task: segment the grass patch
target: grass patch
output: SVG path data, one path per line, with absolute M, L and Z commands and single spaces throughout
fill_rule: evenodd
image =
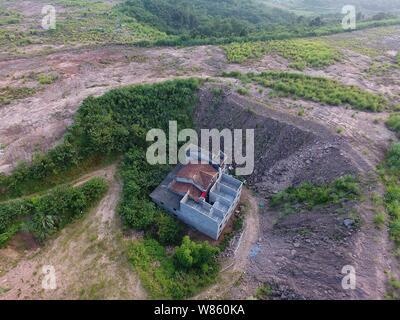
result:
M 239 88 L 238 90 L 237 88 L 237 93 L 244 96 L 249 95 L 249 90 L 245 88 Z
M 49 73 L 51 74 L 39 74 L 37 77 L 39 84 L 44 85 L 49 85 L 53 83 L 59 78 L 57 74 Z
M 391 239 L 395 242 L 396 246 L 400 247 L 400 185 L 399 181 L 400 175 L 400 143 L 393 143 L 387 153 L 385 161 L 380 165 L 379 170 L 382 179 L 385 185 L 386 189 L 384 197 L 384 205 L 390 219 L 389 224 L 389 231 Z
M 391 130 L 395 132 L 398 136 L 400 132 L 400 114 L 398 113 L 394 113 L 392 114 L 391 114 L 386 122 L 386 126 Z
M 262 300 L 266 300 L 271 296 L 273 291 L 272 290 L 271 286 L 268 284 L 263 284 L 259 286 L 256 291 L 256 295 L 255 295 L 257 299 Z
M 0 88 L 0 106 L 9 104 L 14 101 L 17 100 L 26 98 L 36 93 L 36 91 L 34 88 L 22 87 L 12 87 L 8 86 L 6 87 Z
M 381 228 L 385 225 L 386 221 L 386 216 L 384 212 L 379 212 L 381 213 L 377 213 L 374 217 L 374 220 L 373 220 L 377 228 Z
M 244 82 L 256 82 L 263 86 L 271 88 L 276 95 L 286 97 L 303 98 L 303 99 L 330 105 L 348 105 L 355 109 L 378 112 L 384 110 L 388 105 L 388 101 L 382 96 L 373 94 L 363 90 L 355 86 L 350 86 L 344 85 L 336 81 L 325 78 L 308 76 L 300 73 L 278 72 L 265 72 L 258 74 L 248 73 L 250 74 L 242 74 L 238 72 L 223 73 L 224 76 L 237 78 Z
M 340 60 L 341 56 L 338 50 L 325 42 L 320 40 L 298 39 L 290 40 L 260 42 L 252 42 L 234 43 L 224 46 L 223 46 L 229 62 L 238 63 L 242 63 L 252 59 L 259 58 L 267 54 L 278 54 L 291 61 L 291 67 L 299 70 L 303 70 L 306 67 L 320 68 L 328 66 Z
M 345 200 L 355 200 L 359 198 L 360 192 L 358 181 L 352 176 L 344 176 L 329 184 L 323 185 L 316 185 L 306 182 L 297 187 L 291 187 L 272 196 L 270 202 L 271 207 L 276 208 L 284 208 L 293 212 L 298 208 L 303 207 L 310 210 L 319 205 L 335 204 L 343 202 Z

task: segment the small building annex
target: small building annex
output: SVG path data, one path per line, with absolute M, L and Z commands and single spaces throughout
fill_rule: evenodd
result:
M 160 185 L 152 192 L 150 196 L 155 203 L 185 223 L 212 238 L 217 240 L 233 213 L 240 199 L 242 187 L 242 182 L 226 173 L 225 162 L 225 156 L 222 152 L 216 156 L 198 147 L 190 146 L 186 151 L 187 165 L 178 164 L 168 175 Z

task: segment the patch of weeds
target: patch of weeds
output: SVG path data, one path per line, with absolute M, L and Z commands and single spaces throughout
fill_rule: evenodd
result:
M 11 289 L 7 288 L 0 287 L 0 296 L 9 291 Z
M 271 97 L 288 97 L 299 98 L 324 104 L 337 106 L 342 105 L 356 109 L 377 112 L 381 111 L 389 106 L 389 101 L 381 95 L 377 95 L 363 90 L 356 86 L 348 86 L 334 80 L 321 77 L 315 77 L 299 73 L 283 72 L 271 71 L 258 74 L 251 73 L 243 74 L 237 71 L 227 73 L 223 73 L 223 76 L 236 78 L 244 83 L 253 82 L 272 89 Z
M 48 85 L 54 83 L 59 77 L 57 74 L 53 73 L 48 73 L 50 74 L 39 74 L 37 77 L 37 81 L 38 79 L 39 84 L 44 85 Z
M 391 114 L 385 123 L 388 128 L 393 131 L 398 135 L 400 134 L 400 114 L 398 113 L 394 113 L 392 114 Z
M 245 88 L 239 88 L 238 90 L 237 88 L 237 93 L 244 96 L 247 95 L 249 95 L 249 90 Z
M 342 134 L 344 131 L 344 129 L 340 127 L 339 126 L 336 130 L 337 135 L 338 134 Z
M 303 70 L 306 67 L 310 67 L 321 68 L 332 64 L 340 60 L 341 56 L 338 50 L 334 47 L 325 42 L 320 40 L 300 39 L 295 39 L 291 40 L 277 40 L 262 42 L 263 41 L 235 43 L 230 44 L 223 47 L 227 56 L 229 62 L 238 63 L 242 63 L 250 59 L 259 58 L 267 54 L 275 53 L 291 61 L 289 67 L 299 70 Z
M 265 284 L 260 285 L 256 290 L 256 294 L 255 295 L 257 299 L 262 300 L 266 300 L 271 296 L 273 291 L 270 285 L 265 283 Z
M 360 190 L 358 181 L 352 176 L 344 176 L 329 184 L 321 185 L 316 185 L 306 182 L 297 187 L 291 187 L 272 196 L 270 202 L 271 207 L 282 208 L 284 212 L 287 211 L 291 213 L 297 211 L 302 207 L 310 210 L 316 206 L 320 205 L 335 204 L 340 203 L 346 200 L 357 200 L 360 196 Z
M 386 216 L 384 212 L 379 212 L 374 216 L 374 220 L 373 220 L 377 228 L 381 229 L 385 224 L 386 220 Z
M 379 168 L 379 172 L 386 188 L 386 191 L 384 197 L 384 206 L 390 218 L 389 225 L 389 231 L 391 239 L 393 240 L 398 248 L 400 247 L 400 185 L 399 181 L 400 175 L 400 143 L 393 143 L 387 153 L 384 161 Z
M 6 87 L 0 88 L 0 106 L 3 105 L 9 104 L 14 101 L 16 100 L 25 98 L 35 94 L 36 90 L 34 88 L 22 87 L 12 87 L 8 86 Z
M 388 286 L 387 292 L 386 293 L 385 298 L 391 300 L 399 300 L 400 298 L 400 280 L 391 275 L 389 275 Z

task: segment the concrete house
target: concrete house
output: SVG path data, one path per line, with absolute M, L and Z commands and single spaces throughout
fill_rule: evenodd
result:
M 222 152 L 218 155 L 213 155 L 203 149 L 190 145 L 186 151 L 187 165 L 178 164 L 173 170 L 156 189 L 152 192 L 150 196 L 155 203 L 185 223 L 212 238 L 217 240 L 233 213 L 240 199 L 242 187 L 242 182 L 227 174 L 225 168 L 225 156 Z

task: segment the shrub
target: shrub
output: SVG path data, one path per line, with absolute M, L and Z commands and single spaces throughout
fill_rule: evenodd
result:
M 162 244 L 166 245 L 177 244 L 182 239 L 183 229 L 182 225 L 169 215 L 164 213 L 160 213 L 157 217 L 156 222 L 156 233 L 158 241 Z
M 376 112 L 381 111 L 388 106 L 388 102 L 384 97 L 367 92 L 355 86 L 350 86 L 344 85 L 334 80 L 320 77 L 314 77 L 298 73 L 280 72 L 271 71 L 258 74 L 251 74 L 243 75 L 237 72 L 224 73 L 223 76 L 239 78 L 242 81 L 250 81 L 257 82 L 261 85 L 273 89 L 275 93 L 284 96 L 291 96 L 296 98 L 300 98 L 330 105 L 349 105 L 355 109 L 366 110 Z
M 53 83 L 58 79 L 58 75 L 56 74 L 51 73 L 49 74 L 39 74 L 37 78 L 39 83 L 39 84 L 44 85 L 48 85 Z
M 22 223 L 27 224 L 28 228 L 38 239 L 42 241 L 78 217 L 82 216 L 92 205 L 102 197 L 108 188 L 107 183 L 104 179 L 99 178 L 95 178 L 76 188 L 68 186 L 57 187 L 44 195 L 32 197 L 27 199 L 16 200 L 0 203 L 0 233 L 3 239 L 9 239 L 16 231 L 16 226 Z
M 177 268 L 175 260 L 175 255 L 169 256 L 164 247 L 153 239 L 145 239 L 147 240 L 133 242 L 129 247 L 128 253 L 130 261 L 139 275 L 142 283 L 149 293 L 150 299 L 182 299 L 190 297 L 206 286 L 215 281 L 219 269 L 217 263 L 209 262 L 207 270 L 196 268 L 184 268 L 186 269 Z
M 309 210 L 318 205 L 325 205 L 331 203 L 338 203 L 345 200 L 357 199 L 360 194 L 358 183 L 354 177 L 350 176 L 344 176 L 329 184 L 323 185 L 316 185 L 306 182 L 297 187 L 291 187 L 272 196 L 270 200 L 270 206 L 275 207 L 286 205 L 289 206 L 289 209 L 298 204 L 304 204 Z
M 379 228 L 383 227 L 386 221 L 386 218 L 385 213 L 381 212 L 379 213 L 377 213 L 374 217 L 374 221 L 375 225 Z
M 394 143 L 390 147 L 386 157 L 386 165 L 388 168 L 389 169 L 396 172 L 400 172 L 400 143 Z
M 398 135 L 400 132 L 400 114 L 396 113 L 395 114 L 391 114 L 386 122 L 387 127 L 391 130 L 397 133 Z
M 176 263 L 179 268 L 187 269 L 194 268 L 202 270 L 203 272 L 207 272 L 211 266 L 215 263 L 215 256 L 219 251 L 219 249 L 208 244 L 208 242 L 198 243 L 192 241 L 188 236 L 184 236 L 181 246 L 177 247 L 174 256 Z
M 338 50 L 322 40 L 298 39 L 294 39 L 292 40 L 276 40 L 261 42 L 247 42 L 233 43 L 223 46 L 229 62 L 238 63 L 242 63 L 250 59 L 259 58 L 266 54 L 276 53 L 293 62 L 288 66 L 302 71 L 306 66 L 310 67 L 321 68 L 332 64 L 340 60 L 341 56 Z

